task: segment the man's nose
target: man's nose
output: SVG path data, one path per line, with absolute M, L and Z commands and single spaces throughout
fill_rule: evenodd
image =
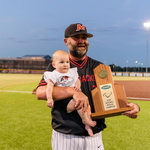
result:
M 80 43 L 84 43 L 84 40 L 81 38 L 79 38 L 78 42 Z

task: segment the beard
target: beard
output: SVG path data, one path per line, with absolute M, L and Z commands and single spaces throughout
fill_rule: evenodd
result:
M 85 44 L 87 43 L 83 44 L 72 45 L 70 41 L 68 43 L 68 48 L 71 55 L 77 58 L 81 58 L 86 55 L 87 52 L 89 47 L 89 43 Z M 79 50 L 78 47 L 80 46 L 84 46 L 84 50 Z

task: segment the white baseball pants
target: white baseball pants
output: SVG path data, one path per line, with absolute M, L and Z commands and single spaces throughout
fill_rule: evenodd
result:
M 63 134 L 54 130 L 53 129 L 52 138 L 52 150 L 104 150 L 103 144 L 102 141 L 102 133 L 100 132 L 96 134 L 92 137 L 88 136 L 77 136 L 73 135 Z

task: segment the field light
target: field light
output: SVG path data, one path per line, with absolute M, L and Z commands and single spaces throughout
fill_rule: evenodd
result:
M 150 22 L 146 22 L 148 23 L 144 23 L 144 27 L 148 28 L 147 29 L 147 46 L 146 59 L 146 74 L 148 71 L 148 30 L 150 26 Z
M 148 23 L 144 23 L 145 28 L 146 27 L 150 27 L 150 22 L 146 22 Z

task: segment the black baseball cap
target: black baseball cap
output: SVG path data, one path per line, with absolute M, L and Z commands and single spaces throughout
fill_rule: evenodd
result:
M 72 24 L 66 28 L 65 33 L 65 38 L 77 35 L 81 34 L 85 34 L 88 38 L 93 37 L 93 35 L 89 33 L 87 33 L 87 29 L 86 28 L 83 24 L 79 23 L 75 23 L 77 24 Z

